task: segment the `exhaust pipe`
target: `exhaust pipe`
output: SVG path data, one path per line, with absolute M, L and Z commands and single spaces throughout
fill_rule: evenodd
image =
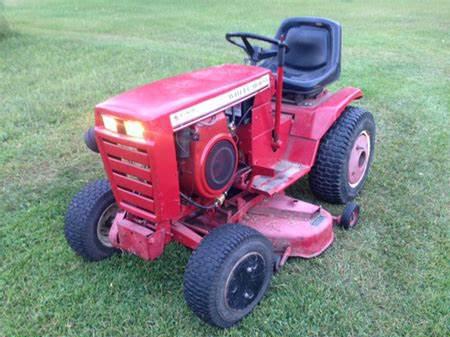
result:
M 84 136 L 84 140 L 86 145 L 90 150 L 94 152 L 99 153 L 99 150 L 96 141 L 95 135 L 95 131 L 94 127 L 90 127 L 85 133 Z

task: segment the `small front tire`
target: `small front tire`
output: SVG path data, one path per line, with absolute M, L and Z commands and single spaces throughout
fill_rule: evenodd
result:
M 65 219 L 65 236 L 69 245 L 75 252 L 86 260 L 91 261 L 98 261 L 109 257 L 116 252 L 109 241 L 108 236 L 109 231 L 118 209 L 108 180 L 98 180 L 87 185 L 73 198 L 68 208 Z
M 187 304 L 196 315 L 204 321 L 214 326 L 225 328 L 231 327 L 251 312 L 260 301 L 268 289 L 272 275 L 274 261 L 272 246 L 268 239 L 252 228 L 237 224 L 226 224 L 214 230 L 204 238 L 199 246 L 193 253 L 187 265 L 184 277 L 184 293 Z

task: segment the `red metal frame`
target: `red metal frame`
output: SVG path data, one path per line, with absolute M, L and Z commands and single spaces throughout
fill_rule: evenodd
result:
M 314 163 L 320 140 L 350 102 L 363 96 L 361 90 L 347 87 L 334 93 L 325 92 L 314 99 L 307 99 L 299 105 L 281 102 L 283 67 L 278 68 L 278 82 L 268 70 L 260 67 L 240 65 L 223 65 L 165 79 L 135 89 L 112 98 L 96 107 L 96 140 L 115 198 L 122 211 L 116 217 L 109 236 L 113 246 L 133 253 L 149 261 L 161 255 L 166 244 L 174 240 L 194 250 L 211 229 L 228 222 L 242 222 L 256 229 L 272 240 L 275 251 L 283 256 L 282 263 L 289 256 L 313 257 L 319 254 L 330 245 L 333 239 L 332 226 L 338 219 L 320 207 L 285 196 L 283 190 L 308 173 Z M 217 139 L 227 139 L 236 144 L 240 162 L 245 162 L 248 166 L 237 170 L 233 181 L 222 191 L 210 191 L 201 180 L 206 155 Z M 239 127 L 233 136 L 229 133 L 224 112 L 226 108 L 254 96 L 251 123 Z M 186 127 L 198 130 L 198 143 L 191 144 L 192 158 L 184 163 L 177 158 L 175 132 Z M 103 124 L 101 115 L 113 116 L 119 125 L 127 120 L 140 121 L 145 130 L 143 139 L 127 136 L 121 128 L 116 132 L 108 131 Z M 181 200 L 180 195 L 184 191 L 202 205 L 224 205 L 199 212 L 198 208 Z M 241 192 L 223 201 L 215 199 L 232 185 Z M 211 118 L 216 119 L 211 127 L 200 127 L 198 122 L 207 123 Z M 190 182 L 194 182 L 193 189 L 186 191 Z

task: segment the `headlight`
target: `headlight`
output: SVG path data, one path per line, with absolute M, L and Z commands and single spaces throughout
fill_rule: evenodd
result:
M 106 115 L 102 115 L 102 120 L 105 128 L 113 132 L 118 132 L 118 124 L 115 118 Z
M 144 128 L 141 122 L 135 121 L 124 121 L 124 125 L 125 131 L 128 136 L 136 137 L 137 138 L 143 138 L 144 134 Z

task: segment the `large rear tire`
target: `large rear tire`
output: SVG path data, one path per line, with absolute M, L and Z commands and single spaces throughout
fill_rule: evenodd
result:
M 91 261 L 98 261 L 109 257 L 116 252 L 109 241 L 108 237 L 108 233 L 118 209 L 108 180 L 98 180 L 87 185 L 73 198 L 68 208 L 65 219 L 65 236 L 69 245 L 75 252 L 86 260 Z
M 328 202 L 344 204 L 354 199 L 364 186 L 373 160 L 375 140 L 375 123 L 371 113 L 359 107 L 348 106 L 345 110 L 321 141 L 316 161 L 309 175 L 309 181 L 312 192 L 318 197 Z
M 272 275 L 273 267 L 273 253 L 271 244 L 268 239 L 252 228 L 237 224 L 226 224 L 214 230 L 204 238 L 199 246 L 193 253 L 187 265 L 184 277 L 184 293 L 187 304 L 196 315 L 204 321 L 212 325 L 222 328 L 227 328 L 235 324 L 251 312 L 260 301 L 268 289 Z

